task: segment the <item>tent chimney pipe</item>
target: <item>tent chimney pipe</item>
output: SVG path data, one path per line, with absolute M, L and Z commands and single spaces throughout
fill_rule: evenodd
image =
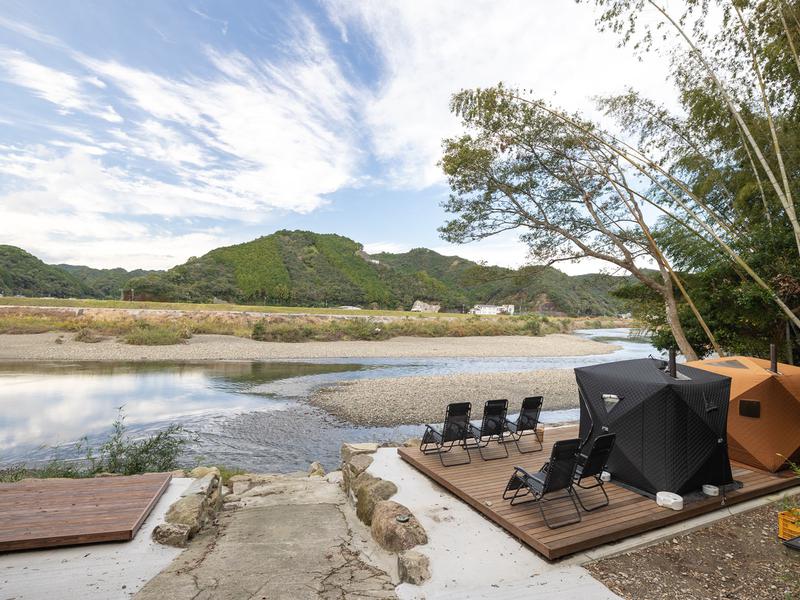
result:
M 670 377 L 675 378 L 677 377 L 676 360 L 676 352 L 674 347 L 669 349 L 669 373 Z
M 773 342 L 770 346 L 770 370 L 777 375 L 778 371 L 777 346 Z

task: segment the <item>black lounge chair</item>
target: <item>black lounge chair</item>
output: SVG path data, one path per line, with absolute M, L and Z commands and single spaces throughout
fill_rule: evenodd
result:
M 446 411 L 445 420 L 441 431 L 431 425 L 427 425 L 421 441 L 419 449 L 424 454 L 438 454 L 441 463 L 444 467 L 470 463 L 471 459 L 467 446 L 470 435 L 470 421 L 471 403 L 467 402 L 449 404 Z M 446 464 L 443 459 L 443 454 L 448 452 L 455 446 L 461 446 L 466 451 L 467 461 Z
M 591 490 L 599 487 L 605 498 L 603 503 L 587 508 L 584 504 L 577 489 L 574 491 L 583 510 L 589 512 L 609 505 L 609 499 L 604 487 L 604 483 L 601 478 L 602 471 L 604 471 L 615 442 L 616 434 L 610 433 L 596 437 L 590 449 L 582 448 L 578 455 L 576 468 L 574 476 L 574 485 L 583 490 Z M 593 479 L 594 483 L 587 485 L 582 484 L 584 479 Z
M 474 440 L 474 444 L 469 444 L 469 449 L 473 449 L 477 448 L 483 460 L 493 460 L 501 458 L 507 458 L 509 455 L 504 443 L 504 437 L 508 432 L 506 425 L 506 420 L 508 400 L 503 399 L 501 400 L 490 400 L 485 403 L 480 429 L 470 423 L 470 433 Z M 503 449 L 505 454 L 487 458 L 482 451 L 492 440 L 496 440 Z
M 539 472 L 531 474 L 520 467 L 514 467 L 514 473 L 509 480 L 503 494 L 503 498 L 510 501 L 512 505 L 528 502 L 535 502 L 547 527 L 553 529 L 580 522 L 581 516 L 575 498 L 575 493 L 573 489 L 573 479 L 576 467 L 577 453 L 580 447 L 580 439 L 560 440 L 554 443 L 550 459 Z M 553 525 L 548 519 L 543 508 L 543 502 L 568 498 L 571 501 L 575 511 L 575 518 Z M 545 496 L 549 494 L 564 490 L 565 494 L 549 498 Z M 534 497 L 519 501 L 517 500 L 529 495 Z
M 521 409 L 516 421 L 511 421 L 506 418 L 506 428 L 512 434 L 512 438 L 520 453 L 529 453 L 541 451 L 543 448 L 543 432 L 538 431 L 539 418 L 543 401 L 543 396 L 525 397 L 522 403 Z M 522 437 L 532 435 L 540 447 L 523 451 L 520 446 L 519 442 Z

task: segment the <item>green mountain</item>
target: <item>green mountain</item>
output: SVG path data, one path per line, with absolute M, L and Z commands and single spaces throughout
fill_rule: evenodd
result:
M 463 310 L 477 303 L 514 304 L 526 310 L 575 315 L 607 315 L 622 312 L 622 303 L 609 293 L 630 279 L 599 274 L 570 276 L 550 267 L 529 267 L 518 270 L 484 266 L 457 256 L 445 256 L 422 247 L 400 254 L 382 253 L 368 256 L 360 243 L 339 235 L 282 230 L 246 243 L 219 248 L 165 271 L 126 271 L 122 269 L 97 269 L 67 265 L 49 266 L 21 250 L 5 246 L 38 263 L 38 270 L 22 268 L 0 256 L 0 280 L 3 293 L 116 298 L 124 288 L 126 298 L 161 301 L 222 302 L 308 306 L 360 305 L 364 307 L 408 309 L 415 300 L 441 303 L 444 310 Z M 24 286 L 19 283 L 20 272 L 32 273 Z M 6 283 L 6 271 L 17 273 L 17 278 Z M 54 278 L 65 283 L 57 290 L 50 282 Z
M 79 279 L 73 275 L 55 266 L 46 264 L 36 257 L 17 247 L 5 245 L 0 245 L 0 293 L 7 295 L 15 294 L 29 296 L 57 297 L 62 298 L 91 296 L 91 290 Z
M 109 299 L 119 299 L 123 289 L 131 278 L 144 276 L 160 272 L 140 269 L 129 271 L 122 268 L 104 269 L 97 269 L 86 266 L 59 264 L 54 266 L 67 272 L 83 283 L 90 290 L 89 295 L 96 298 Z

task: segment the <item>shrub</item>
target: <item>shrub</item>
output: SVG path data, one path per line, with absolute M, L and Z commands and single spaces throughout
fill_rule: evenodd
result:
M 105 339 L 105 337 L 100 335 L 93 330 L 87 327 L 83 327 L 74 335 L 74 340 L 85 343 L 97 343 Z
M 122 337 L 125 343 L 132 345 L 172 345 L 182 343 L 191 337 L 193 332 L 188 328 L 173 324 L 154 324 L 147 321 L 137 321 L 129 332 L 124 333 Z

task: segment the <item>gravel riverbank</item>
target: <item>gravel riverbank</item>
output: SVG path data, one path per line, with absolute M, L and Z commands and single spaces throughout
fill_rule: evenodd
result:
M 265 360 L 335 358 L 514 357 L 573 356 L 604 354 L 617 350 L 615 346 L 566 334 L 553 334 L 539 337 L 517 336 L 456 337 L 440 338 L 399 337 L 383 341 L 287 342 L 263 342 L 231 336 L 217 335 L 196 335 L 183 344 L 163 346 L 133 346 L 111 339 L 95 343 L 74 341 L 74 334 L 42 333 L 43 334 L 0 335 L 0 360 L 143 361 Z
M 359 425 L 380 426 L 442 422 L 446 405 L 451 402 L 468 401 L 473 403 L 473 416 L 480 418 L 484 401 L 499 398 L 508 398 L 510 414 L 518 411 L 522 398 L 533 395 L 544 395 L 544 410 L 578 408 L 578 394 L 573 369 L 550 369 L 545 370 L 518 372 L 461 374 L 440 376 L 417 376 L 393 378 L 368 379 L 342 383 L 318 390 L 310 399 L 312 403 L 343 419 Z

